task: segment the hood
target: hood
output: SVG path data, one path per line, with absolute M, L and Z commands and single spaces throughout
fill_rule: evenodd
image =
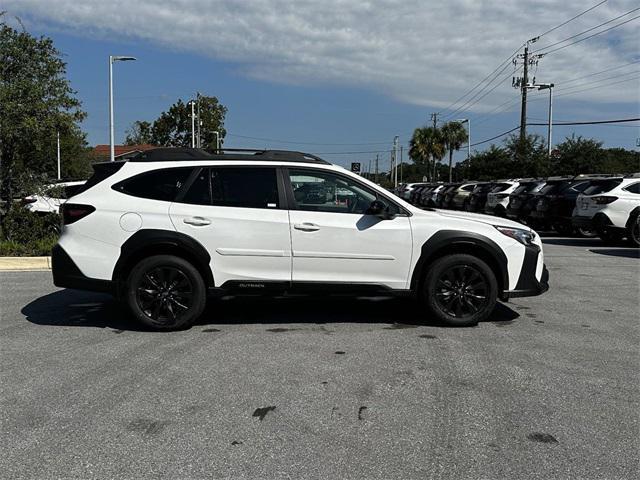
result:
M 435 210 L 440 216 L 474 221 L 495 226 L 501 226 L 531 230 L 529 227 L 520 223 L 504 218 L 481 214 L 468 212 L 448 210 L 436 209 Z

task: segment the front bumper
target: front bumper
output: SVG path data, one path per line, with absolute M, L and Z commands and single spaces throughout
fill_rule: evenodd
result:
M 113 282 L 105 280 L 90 278 L 83 274 L 64 249 L 59 245 L 55 245 L 52 250 L 51 260 L 54 285 L 58 287 L 109 293 L 114 293 Z
M 511 298 L 540 295 L 546 292 L 549 288 L 549 272 L 545 265 L 543 265 L 541 277 L 539 282 L 536 277 L 536 269 L 541 249 L 536 245 L 526 246 L 525 254 L 516 288 L 512 290 L 504 291 L 501 297 L 502 301 Z

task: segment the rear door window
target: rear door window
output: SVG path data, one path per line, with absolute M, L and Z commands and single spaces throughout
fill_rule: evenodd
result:
M 498 193 L 508 189 L 510 186 L 511 188 L 511 184 L 505 183 L 500 183 L 496 185 L 495 185 L 493 189 L 492 188 L 491 193 Z
M 269 167 L 212 167 L 202 169 L 180 202 L 185 203 L 225 207 L 248 208 L 267 208 L 274 209 L 280 207 L 277 183 L 276 169 Z

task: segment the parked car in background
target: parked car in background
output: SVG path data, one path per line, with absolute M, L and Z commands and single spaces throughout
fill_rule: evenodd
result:
M 525 224 L 530 212 L 535 208 L 534 202 L 535 196 L 544 186 L 546 182 L 540 179 L 521 179 L 518 185 L 509 196 L 509 202 L 507 206 L 506 213 L 507 217 Z
M 573 213 L 573 225 L 577 227 L 592 227 L 601 239 L 607 243 L 621 241 L 625 236 L 633 246 L 640 246 L 640 235 L 638 231 L 638 218 L 640 214 L 640 174 L 636 174 L 626 177 L 618 177 L 595 180 L 591 181 L 589 185 L 582 193 L 578 195 Z
M 509 195 L 516 189 L 520 182 L 513 180 L 508 180 L 502 181 L 497 181 L 493 189 L 488 193 L 485 208 L 485 213 L 501 217 L 506 217 L 506 211 L 509 200 Z
M 451 193 L 451 197 L 450 208 L 458 210 L 466 210 L 468 205 L 471 193 L 477 184 L 476 182 L 472 182 L 468 183 L 464 183 L 453 189 Z
M 554 230 L 562 235 L 570 235 L 577 233 L 585 237 L 592 237 L 597 235 L 591 227 L 580 227 L 576 229 L 572 224 L 572 215 L 576 202 L 577 196 L 589 186 L 590 182 L 589 176 L 581 175 L 576 177 L 569 176 L 548 178 L 546 184 L 536 196 L 535 207 L 530 213 L 528 224 L 540 230 Z
M 410 203 L 414 204 L 412 205 L 417 205 L 421 194 L 422 190 L 426 188 L 428 186 L 425 184 L 421 185 L 419 185 L 412 190 L 410 194 L 408 199 Z
M 403 199 L 408 201 L 414 189 L 420 186 L 424 186 L 426 184 L 424 183 L 407 183 L 400 192 L 399 196 Z
M 450 184 L 445 193 L 440 208 L 451 209 L 452 205 L 453 197 L 457 188 L 463 184 L 459 183 Z
M 496 185 L 495 182 L 483 182 L 475 185 L 474 189 L 472 191 L 469 196 L 469 201 L 467 204 L 466 210 L 472 212 L 483 212 L 486 204 L 488 194 L 494 187 Z
M 436 184 L 428 189 L 423 191 L 421 195 L 420 206 L 427 208 L 432 208 L 436 206 L 436 202 L 438 194 L 444 187 L 444 184 L 440 183 L 441 184 Z
M 47 185 L 41 193 L 30 195 L 22 199 L 22 204 L 30 211 L 38 213 L 59 213 L 60 206 L 69 198 L 79 192 L 85 183 L 85 181 L 74 181 Z

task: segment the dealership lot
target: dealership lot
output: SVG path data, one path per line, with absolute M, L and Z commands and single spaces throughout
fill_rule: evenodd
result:
M 127 320 L 124 310 L 104 295 L 53 288 L 50 272 L 1 272 L 2 434 L 0 468 L 6 478 L 633 478 L 638 472 L 640 388 L 638 374 L 640 260 L 637 249 L 604 246 L 599 240 L 550 237 L 545 238 L 546 263 L 550 271 L 551 291 L 540 297 L 516 299 L 498 308 L 491 320 L 468 330 L 416 324 L 415 303 L 400 299 L 229 299 L 211 303 L 200 324 L 185 331 L 169 333 L 147 332 Z

